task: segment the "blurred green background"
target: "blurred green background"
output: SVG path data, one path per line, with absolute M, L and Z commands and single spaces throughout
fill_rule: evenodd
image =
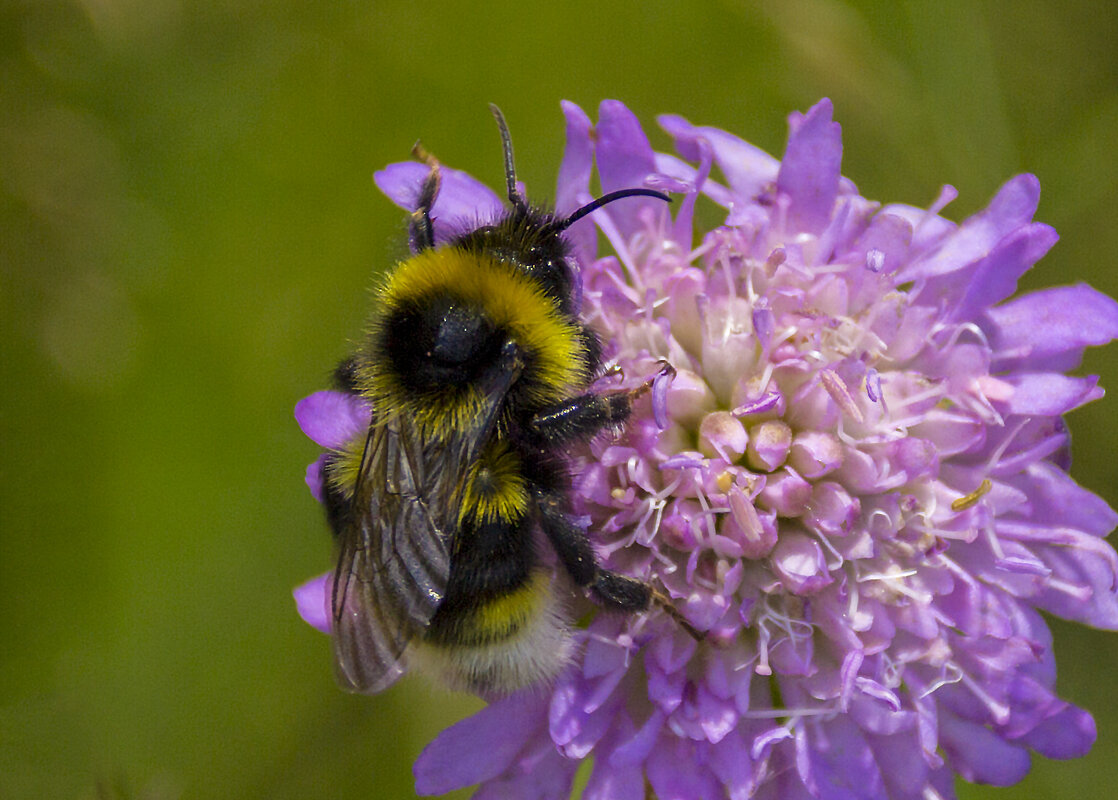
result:
M 289 589 L 330 564 L 329 536 L 301 478 L 316 450 L 291 419 L 294 401 L 320 387 L 364 319 L 370 275 L 402 252 L 403 216 L 372 187 L 372 170 L 406 155 L 418 136 L 446 162 L 500 183 L 499 142 L 485 103 L 502 105 L 517 143 L 521 176 L 537 198 L 550 196 L 563 142 L 558 100 L 569 97 L 593 114 L 601 98 L 622 98 L 646 120 L 655 145 L 666 146 L 652 115 L 671 111 L 739 133 L 778 155 L 784 146 L 787 113 L 830 95 L 845 134 L 844 170 L 868 197 L 927 205 L 945 182 L 961 192 L 946 214 L 957 219 L 982 207 L 1004 179 L 1022 170 L 1039 174 L 1044 190 L 1039 218 L 1057 227 L 1063 241 L 1027 278 L 1028 287 L 1085 280 L 1118 296 L 1118 11 L 1099 0 L 1072 2 L 689 2 L 569 0 L 531 9 L 508 0 L 474 3 L 131 0 L 4 0 L 0 13 L 0 798 L 391 798 L 412 796 L 411 762 L 437 731 L 478 705 L 414 679 L 375 699 L 346 696 L 333 685 L 326 639 L 296 618 Z M 1110 795 L 1118 781 L 1118 636 L 1055 624 L 1061 690 L 1097 714 L 1100 740 L 1089 758 L 1067 763 L 1038 761 L 1028 781 L 1010 790 L 959 787 L 964 798 L 1047 798 Z M 1072 415 L 1078 479 L 1112 501 L 1118 500 L 1118 436 L 1113 398 Z M 1085 369 L 1118 386 L 1118 347 L 1091 355 Z

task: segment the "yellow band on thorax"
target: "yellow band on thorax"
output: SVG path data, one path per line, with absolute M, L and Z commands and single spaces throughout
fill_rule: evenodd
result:
M 453 247 L 441 247 L 420 252 L 399 265 L 379 291 L 380 309 L 373 321 L 374 326 L 397 311 L 441 294 L 447 294 L 486 317 L 495 329 L 502 330 L 521 348 L 530 372 L 522 381 L 542 402 L 565 396 L 587 380 L 584 347 L 577 324 L 563 315 L 541 285 L 516 266 L 484 254 Z M 430 398 L 412 408 L 409 396 L 385 364 L 374 359 L 366 365 L 365 383 L 372 389 L 370 399 L 376 407 L 392 411 L 408 409 L 422 430 L 452 433 L 476 422 L 476 408 L 486 400 L 471 394 L 471 387 L 448 387 L 446 394 Z

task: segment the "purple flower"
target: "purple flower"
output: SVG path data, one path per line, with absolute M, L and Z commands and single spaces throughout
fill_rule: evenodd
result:
M 1032 221 L 1040 189 L 1033 175 L 1009 180 L 985 210 L 957 225 L 938 215 L 956 193 L 946 186 L 929 210 L 866 201 L 840 172 L 841 134 L 828 100 L 790 118 L 790 139 L 782 162 L 723 131 L 663 116 L 680 157 L 653 152 L 633 114 L 618 102 L 603 102 L 596 127 L 575 105 L 564 104 L 568 139 L 557 196 L 560 212 L 586 203 L 595 162 L 603 191 L 642 185 L 684 193 L 674 218 L 655 199 L 626 199 L 592 215 L 612 247 L 600 256 L 589 219 L 571 230 L 582 272 L 582 315 L 601 333 L 609 358 L 635 386 L 665 358 L 679 371 L 665 396 L 669 425 L 662 430 L 644 403 L 621 437 L 600 436 L 575 459 L 576 501 L 608 567 L 661 584 L 707 640 L 698 645 L 662 614 L 631 618 L 600 614 L 580 634 L 576 660 L 555 684 L 511 695 L 441 733 L 414 765 L 418 791 L 427 795 L 479 783 L 478 798 L 566 798 L 581 759 L 595 759 L 584 798 L 643 800 L 646 781 L 657 798 L 882 798 L 916 800 L 953 797 L 953 777 L 1001 786 L 1018 782 L 1029 770 L 1030 750 L 1058 759 L 1084 755 L 1096 737 L 1091 715 L 1056 697 L 1052 639 L 1040 611 L 1103 628 L 1118 628 L 1118 557 L 1103 538 L 1118 522 L 1114 510 L 1068 477 L 1069 437 L 1061 415 L 1102 395 L 1094 377 L 1069 377 L 1087 347 L 1118 338 L 1118 304 L 1082 283 L 1012 298 L 1018 278 L 1057 241 L 1053 229 Z M 301 402 L 298 418 L 307 434 L 327 448 L 338 447 L 368 422 L 368 408 L 332 392 Z M 468 176 L 453 172 L 438 199 L 462 229 L 493 213 L 497 197 Z M 377 177 L 382 190 L 407 207 L 423 167 L 395 164 Z M 700 193 L 726 210 L 723 225 L 696 235 L 692 216 Z M 325 580 L 300 588 L 303 617 L 323 628 Z M 307 480 L 314 490 L 322 481 L 313 464 Z

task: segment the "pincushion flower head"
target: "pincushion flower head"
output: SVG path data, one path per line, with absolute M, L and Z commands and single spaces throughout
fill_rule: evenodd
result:
M 1118 520 L 1107 504 L 1069 478 L 1069 435 L 1061 415 L 1102 395 L 1094 377 L 1070 377 L 1085 349 L 1118 337 L 1118 304 L 1082 283 L 1014 297 L 1017 279 L 1054 245 L 1056 232 L 1032 219 L 1040 193 L 1036 178 L 1024 174 L 1003 185 L 986 209 L 957 225 L 939 215 L 956 193 L 946 186 L 930 209 L 870 202 L 840 173 L 841 139 L 829 100 L 791 118 L 788 146 L 780 161 L 723 131 L 668 116 L 659 118 L 679 156 L 654 152 L 634 115 L 618 102 L 603 102 L 596 126 L 577 106 L 565 104 L 567 139 L 555 204 L 561 214 L 588 202 L 594 165 L 603 191 L 642 185 L 680 194 L 674 214 L 653 198 L 634 198 L 594 212 L 610 250 L 600 254 L 590 218 L 568 231 L 581 274 L 581 316 L 601 334 L 607 361 L 621 370 L 600 380 L 633 387 L 666 359 L 678 373 L 637 410 L 621 436 L 601 435 L 571 457 L 575 501 L 605 566 L 658 585 L 705 638 L 698 644 L 665 615 L 595 615 L 577 635 L 572 662 L 555 682 L 506 696 L 440 734 L 415 765 L 417 792 L 431 795 L 479 783 L 478 798 L 566 798 L 582 759 L 594 760 L 584 798 L 702 798 L 880 798 L 922 800 L 953 797 L 954 778 L 1006 786 L 1027 774 L 1031 751 L 1059 759 L 1083 755 L 1095 740 L 1091 716 L 1056 696 L 1052 639 L 1040 611 L 1102 628 L 1118 628 L 1118 557 L 1104 539 Z M 301 404 L 300 424 L 320 444 L 336 449 L 360 431 L 369 414 L 340 395 L 319 393 Z M 501 207 L 497 195 L 463 173 L 448 171 L 434 215 L 468 229 Z M 399 204 L 414 208 L 418 165 L 394 165 L 378 175 L 378 185 Z M 296 590 L 304 617 L 323 628 L 325 578 Z M 722 225 L 697 232 L 693 214 L 701 196 L 724 210 Z M 307 482 L 321 493 L 320 461 Z

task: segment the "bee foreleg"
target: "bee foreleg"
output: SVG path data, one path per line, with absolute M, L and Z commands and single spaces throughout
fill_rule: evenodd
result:
M 427 165 L 429 170 L 420 189 L 416 209 L 412 212 L 409 227 L 409 231 L 413 245 L 417 251 L 425 250 L 433 247 L 435 243 L 434 232 L 430 212 L 438 195 L 441 181 L 440 165 L 437 159 L 417 141 L 412 151 L 413 156 Z

